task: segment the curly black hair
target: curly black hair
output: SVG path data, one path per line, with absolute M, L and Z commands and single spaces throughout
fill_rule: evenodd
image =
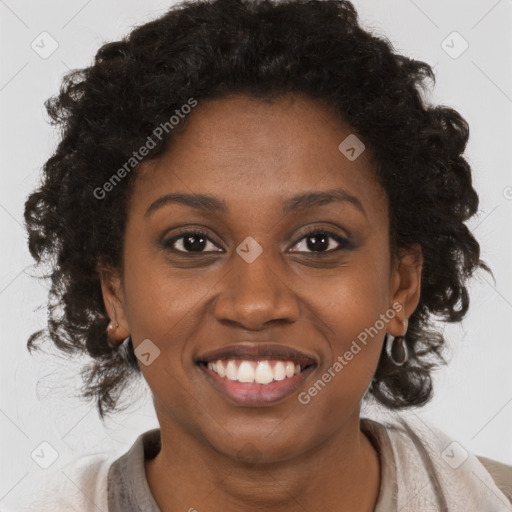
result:
M 383 349 L 369 393 L 381 404 L 392 409 L 425 405 L 433 396 L 432 370 L 446 361 L 441 353 L 446 340 L 434 321 L 460 322 L 470 307 L 466 281 L 479 268 L 491 271 L 480 258 L 480 246 L 464 222 L 477 212 L 479 198 L 472 185 L 471 168 L 463 155 L 470 134 L 465 118 L 448 106 L 428 104 L 424 97 L 427 79 L 436 82 L 430 65 L 395 53 L 391 41 L 362 29 L 354 6 L 347 0 L 196 0 L 176 4 L 161 17 L 137 27 L 121 40 L 104 44 L 97 52 L 92 65 L 65 74 L 59 93 L 44 102 L 52 124 L 60 126 L 62 136 L 56 150 L 43 167 L 43 184 L 26 199 L 25 216 L 29 249 L 38 264 L 51 263 L 48 328 L 33 333 L 27 344 L 30 351 L 39 348 L 45 338 L 67 353 L 90 355 L 90 363 L 82 370 L 84 399 L 95 400 L 101 418 L 119 408 L 121 392 L 128 380 L 141 372 L 131 345 L 116 350 L 108 340 L 106 330 L 109 320 L 101 293 L 98 261 L 122 270 L 123 241 L 129 201 L 137 171 L 123 173 L 123 179 L 113 183 L 112 176 L 128 162 L 153 132 L 187 103 L 242 93 L 267 101 L 292 92 L 315 99 L 345 122 L 356 132 L 375 162 L 375 177 L 388 193 L 391 254 L 419 243 L 424 258 L 419 305 L 410 319 L 406 340 L 410 355 L 407 364 L 396 368 Z M 156 159 L 179 130 L 168 130 L 143 159 Z M 111 182 L 109 194 L 101 192 Z M 186 119 L 178 126 L 185 129 Z

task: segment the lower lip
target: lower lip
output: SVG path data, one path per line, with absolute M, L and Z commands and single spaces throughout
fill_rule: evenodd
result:
M 249 383 L 242 383 L 238 381 L 234 381 L 221 377 L 216 373 L 209 369 L 204 365 L 200 363 L 199 368 L 213 387 L 222 394 L 238 404 L 248 406 L 265 406 L 274 404 L 290 396 L 295 392 L 314 369 L 316 365 L 310 366 L 298 374 L 280 381 L 273 381 L 267 384 Z

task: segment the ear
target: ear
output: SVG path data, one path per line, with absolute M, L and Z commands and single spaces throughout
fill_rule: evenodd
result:
M 113 344 L 117 345 L 122 343 L 130 334 L 130 330 L 126 318 L 124 303 L 124 293 L 121 278 L 118 271 L 114 270 L 108 266 L 100 263 L 97 267 L 100 278 L 102 293 L 104 304 L 110 318 L 110 323 L 107 332 L 108 336 Z
M 423 262 L 423 258 L 420 244 L 415 244 L 407 249 L 402 249 L 398 256 L 394 257 L 391 279 L 391 301 L 390 308 L 396 311 L 396 315 L 388 324 L 387 331 L 394 336 L 403 336 L 408 328 L 403 322 L 407 320 L 413 313 L 419 303 L 421 288 L 421 277 Z

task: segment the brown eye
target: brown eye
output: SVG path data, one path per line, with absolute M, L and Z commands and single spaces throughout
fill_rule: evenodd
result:
M 199 230 L 188 231 L 164 241 L 163 244 L 165 248 L 184 253 L 196 253 L 219 252 L 215 248 L 219 249 L 217 245 L 208 237 L 206 233 Z M 204 249 L 210 247 L 209 251 Z M 222 252 L 221 248 L 220 252 Z
M 308 252 L 321 254 L 322 253 L 329 253 L 348 248 L 350 245 L 348 240 L 335 233 L 324 230 L 315 229 L 310 231 L 303 236 L 298 243 L 295 244 L 292 249 L 299 247 L 299 249 L 292 250 L 292 252 Z M 305 243 L 301 242 L 306 239 Z

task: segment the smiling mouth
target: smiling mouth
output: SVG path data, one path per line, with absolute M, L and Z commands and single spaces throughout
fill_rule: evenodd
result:
M 261 345 L 249 343 L 232 346 L 209 352 L 196 360 L 196 364 L 213 388 L 232 401 L 240 405 L 251 406 L 260 406 L 271 405 L 292 395 L 318 364 L 316 360 L 294 349 L 278 345 Z
M 289 379 L 299 374 L 312 365 L 297 364 L 292 361 L 272 360 L 261 360 L 219 359 L 205 363 L 208 370 L 216 374 L 221 378 L 240 383 L 268 385 L 268 384 Z

